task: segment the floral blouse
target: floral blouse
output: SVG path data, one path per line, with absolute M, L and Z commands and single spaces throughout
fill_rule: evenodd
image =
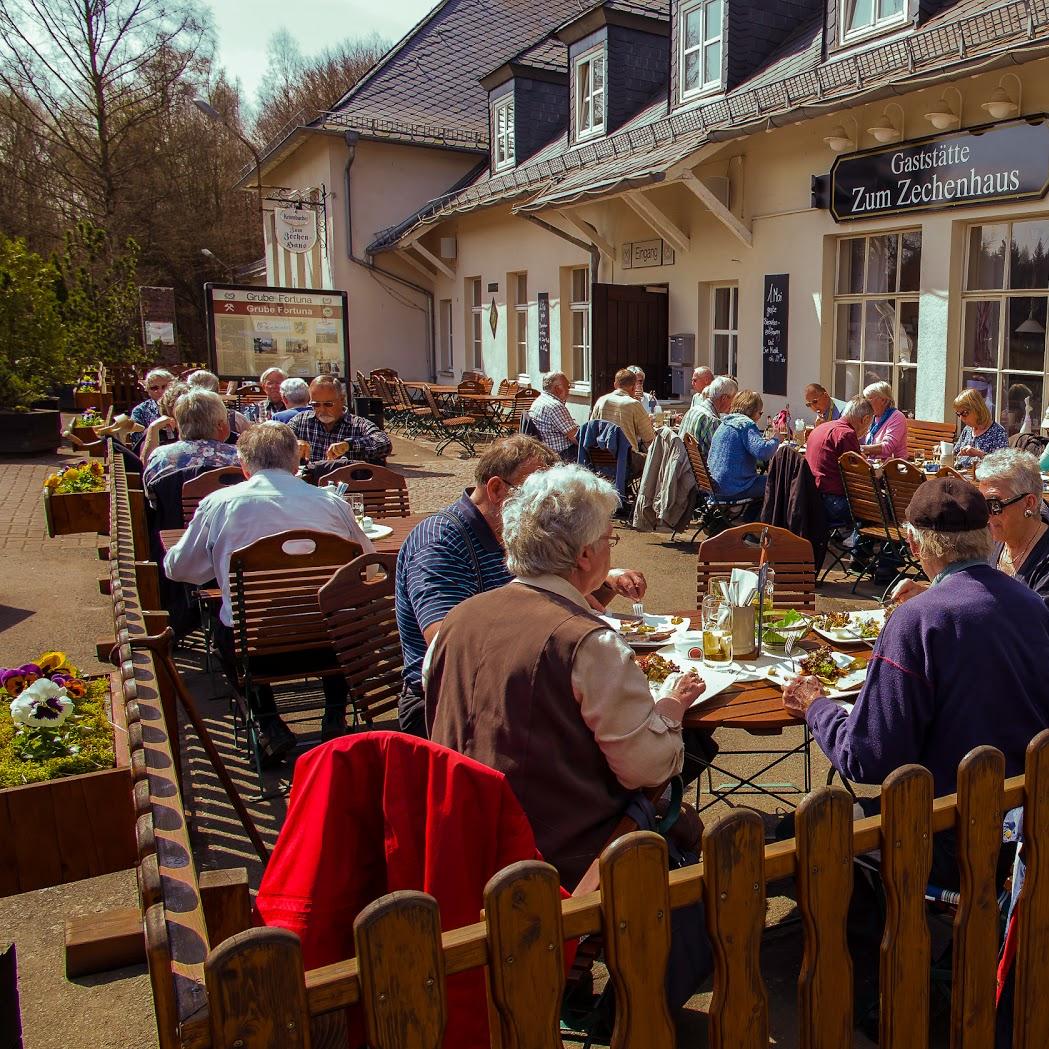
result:
M 1008 434 L 1004 427 L 996 421 L 991 423 L 990 427 L 979 436 L 975 436 L 972 427 L 967 425 L 963 429 L 959 438 L 955 443 L 954 450 L 956 457 L 963 447 L 977 447 L 986 454 L 1004 448 L 1008 447 Z M 973 456 L 961 456 L 956 459 L 956 466 L 965 468 L 976 464 L 980 460 Z

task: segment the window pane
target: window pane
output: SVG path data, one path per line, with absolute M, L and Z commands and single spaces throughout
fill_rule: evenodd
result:
M 863 292 L 864 259 L 865 255 L 865 242 L 863 238 L 852 238 L 841 241 L 839 250 L 838 294 L 858 294 Z
M 893 361 L 893 351 L 895 340 L 896 304 L 894 299 L 868 301 L 865 306 L 865 327 L 864 362 L 889 362 Z
M 518 274 L 517 279 L 517 303 L 522 305 L 528 303 L 527 282 L 527 274 Z
M 993 300 L 979 300 L 966 302 L 963 349 L 963 366 L 970 368 L 996 368 L 998 364 L 998 342 L 999 338 L 1000 302 Z
M 1014 222 L 1012 232 L 1009 287 L 1014 288 L 1049 288 L 1049 222 L 1039 221 Z
M 1024 425 L 1025 420 L 1029 419 L 1029 432 L 1038 433 L 1043 409 L 1043 378 L 1005 374 L 1002 381 L 1003 397 L 1003 405 L 999 420 L 1010 436 L 1020 432 Z
M 899 291 L 920 291 L 920 275 L 922 234 L 919 230 L 902 234 L 902 244 L 900 262 Z
M 686 50 L 696 47 L 701 43 L 701 35 L 702 13 L 702 9 L 695 9 L 687 13 L 684 18 L 684 46 Z
M 700 74 L 701 58 L 700 53 L 697 51 L 687 55 L 686 54 L 684 66 L 684 85 L 683 90 L 687 92 L 695 89 L 700 86 Z
M 602 57 L 596 57 L 591 61 L 592 71 L 591 76 L 593 87 L 595 92 L 603 88 L 604 80 L 604 61 Z
M 863 392 L 860 380 L 860 366 L 856 364 L 838 364 L 835 368 L 834 396 L 839 399 L 849 400 Z
M 903 9 L 903 0 L 880 0 L 879 7 L 879 18 L 886 19 L 894 17 L 902 13 Z
M 572 302 L 589 302 L 589 293 L 588 270 L 584 268 L 573 270 L 572 277 L 573 284 L 572 289 Z
M 918 359 L 918 334 L 919 304 L 915 301 L 905 301 L 899 303 L 899 330 L 897 340 L 897 347 L 896 360 L 898 364 L 916 364 Z
M 970 290 L 991 289 L 1000 289 L 1004 286 L 1005 252 L 1008 230 L 1005 224 L 974 226 L 970 231 L 968 268 L 966 288 Z
M 1004 367 L 1008 369 L 1042 372 L 1044 368 L 1045 349 L 1046 297 L 1016 298 L 1009 299 Z
M 917 368 L 902 368 L 897 370 L 897 389 L 896 402 L 899 409 L 913 418 L 916 404 L 916 384 Z
M 471 282 L 472 286 L 472 303 L 474 307 L 479 307 L 481 304 L 481 282 L 478 278 Z
M 863 28 L 873 24 L 873 0 L 851 0 L 847 25 L 849 31 Z
M 714 328 L 720 330 L 728 330 L 730 326 L 730 289 L 726 287 L 715 288 Z
M 704 50 L 704 84 L 721 80 L 721 45 L 720 41 L 713 44 L 706 46 Z
M 975 389 L 984 398 L 993 417 L 995 413 L 996 393 L 996 378 L 994 374 L 975 372 L 964 372 L 963 377 L 963 388 L 968 389 Z
M 722 5 L 721 0 L 712 0 L 707 4 L 706 11 L 706 24 L 705 39 L 709 40 L 721 36 L 722 14 Z
M 886 236 L 875 236 L 868 239 L 868 257 L 866 291 L 874 294 L 896 291 L 898 234 L 890 234 Z
M 580 101 L 578 123 L 579 129 L 585 131 L 591 129 L 590 104 L 589 97 L 583 97 Z
M 730 289 L 732 308 L 732 324 L 731 326 L 733 331 L 738 331 L 738 288 L 734 287 Z
M 862 369 L 862 380 L 864 388 L 874 383 L 881 382 L 887 382 L 891 384 L 892 372 L 891 366 L 887 365 L 871 365 L 865 364 Z
M 716 375 L 725 375 L 731 373 L 730 349 L 730 336 L 726 334 L 715 334 L 713 340 L 713 369 Z
M 837 309 L 837 323 L 835 339 L 835 357 L 840 360 L 859 360 L 861 349 L 861 329 L 862 305 L 858 303 L 851 304 L 838 304 Z

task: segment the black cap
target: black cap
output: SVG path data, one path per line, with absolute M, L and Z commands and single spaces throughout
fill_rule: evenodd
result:
M 930 478 L 918 486 L 907 508 L 907 521 L 916 528 L 940 532 L 952 532 L 973 531 L 987 526 L 989 519 L 989 510 L 985 499 L 975 486 L 962 478 L 949 476 L 942 478 Z

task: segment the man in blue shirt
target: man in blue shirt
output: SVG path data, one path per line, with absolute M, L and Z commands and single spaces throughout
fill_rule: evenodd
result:
M 400 729 L 422 737 L 426 735 L 421 673 L 426 650 L 447 614 L 463 600 L 511 582 L 501 541 L 501 506 L 530 473 L 558 464 L 558 456 L 533 439 L 519 434 L 491 447 L 478 461 L 475 473 L 476 484 L 455 503 L 424 520 L 411 532 L 398 554 L 396 578 L 396 612 L 404 662 L 403 683 L 399 713 Z M 621 569 L 611 571 L 604 585 L 590 597 L 602 607 L 616 595 L 641 600 L 647 585 L 639 572 Z

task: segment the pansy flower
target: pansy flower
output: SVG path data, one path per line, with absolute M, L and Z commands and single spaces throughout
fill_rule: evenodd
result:
M 17 697 L 26 687 L 28 683 L 25 677 L 18 668 L 5 668 L 0 671 L 0 684 L 10 696 Z
M 58 651 L 51 651 L 43 654 L 37 661 L 41 671 L 41 676 L 52 676 L 60 673 L 70 677 L 76 677 L 78 673 L 76 669 L 71 663 L 65 653 Z
M 12 702 L 10 706 L 12 718 L 16 723 L 32 728 L 56 729 L 60 727 L 73 711 L 74 705 L 64 689 L 47 679 L 40 679 L 25 688 Z

